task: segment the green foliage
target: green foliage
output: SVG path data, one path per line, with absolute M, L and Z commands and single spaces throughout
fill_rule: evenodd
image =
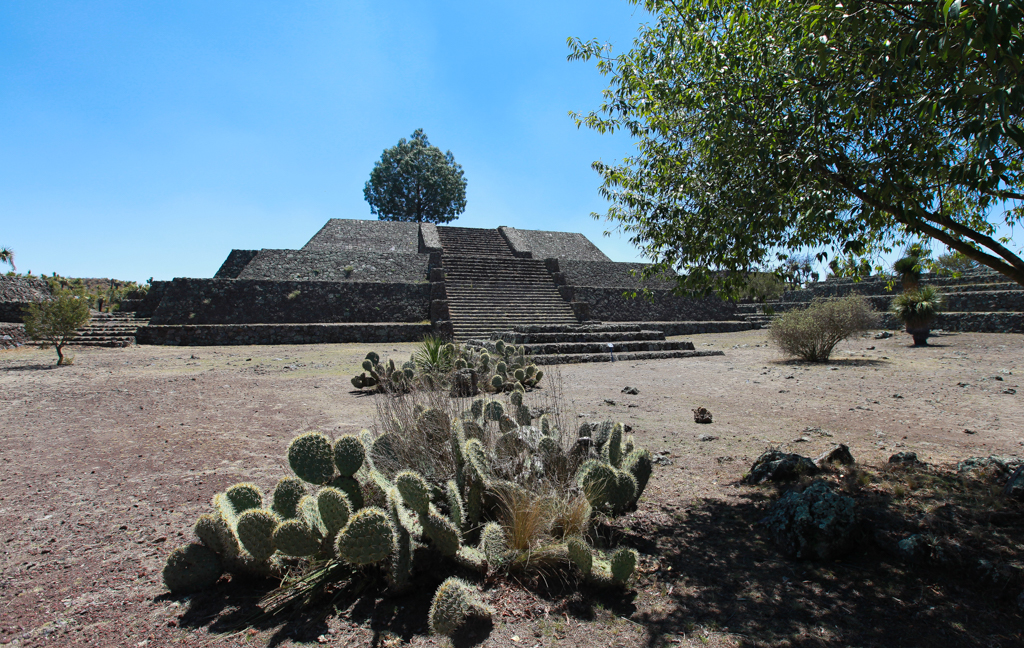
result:
M 162 572 L 163 581 L 166 587 L 174 594 L 183 594 L 202 590 L 213 586 L 224 571 L 219 556 L 207 547 L 199 544 L 190 544 L 174 550 L 169 556 Z
M 927 286 L 918 290 L 904 293 L 896 296 L 891 303 L 890 310 L 895 317 L 909 328 L 926 328 L 942 310 L 942 298 L 933 287 Z
M 868 0 L 810 5 L 769 0 L 629 0 L 652 14 L 628 51 L 616 55 L 598 41 L 570 40 L 570 59 L 593 60 L 611 82 L 599 111 L 576 116 L 577 122 L 604 134 L 624 129 L 635 139 L 638 152 L 620 164 L 593 163 L 603 180 L 601 192 L 612 204 L 606 213 L 655 264 L 644 270 L 645 277 L 678 270 L 680 288 L 715 288 L 736 294 L 752 268 L 773 266 L 795 252 L 824 248 L 835 258 L 869 256 L 891 250 L 914 238 L 929 237 L 1024 284 L 1024 260 L 995 236 L 996 223 L 1019 224 L 1024 220 L 1024 130 L 1020 117 L 1024 112 L 1024 54 L 1020 26 L 1024 20 L 1024 4 L 1016 0 L 896 3 Z
M 318 533 L 303 520 L 291 519 L 280 523 L 273 532 L 273 544 L 284 555 L 297 557 L 312 556 L 319 551 L 322 539 Z
M 13 250 L 7 247 L 0 246 L 0 263 L 5 263 L 11 266 L 12 271 L 16 271 L 14 260 L 15 254 Z
M 419 346 L 413 354 L 412 359 L 419 371 L 443 375 L 450 373 L 454 368 L 454 364 L 456 357 L 456 349 L 442 337 L 431 335 L 425 335 Z
M 417 129 L 409 140 L 400 139 L 398 145 L 384 151 L 380 160 L 376 162 L 364 189 L 364 196 L 374 214 L 381 220 L 444 223 L 454 220 L 466 208 L 466 182 L 461 166 L 455 162 L 451 151 L 444 153 L 430 144 L 422 129 Z
M 950 252 L 938 256 L 930 265 L 930 270 L 935 273 L 944 276 L 951 276 L 958 277 L 965 273 L 975 272 L 981 269 L 981 264 L 974 260 L 959 252 Z
M 399 472 L 395 477 L 395 485 L 401 495 L 404 504 L 417 513 L 426 514 L 430 503 L 429 486 L 420 474 L 411 470 Z
M 310 432 L 301 435 L 292 440 L 288 448 L 287 453 L 289 464 L 296 475 L 305 481 L 315 484 L 325 484 L 331 481 L 335 474 L 334 452 L 329 439 L 320 432 Z
M 455 524 L 449 519 L 440 513 L 435 507 L 431 506 L 427 515 L 423 517 L 422 525 L 424 533 L 431 539 L 434 545 L 442 555 L 451 557 L 455 555 L 461 546 L 461 535 Z
M 853 335 L 877 326 L 877 316 L 867 299 L 859 295 L 851 295 L 840 299 L 825 300 L 815 299 L 807 308 L 787 311 L 774 319 L 769 330 L 769 340 L 784 352 L 811 362 L 826 362 L 835 346 L 841 341 Z
M 740 297 L 754 300 L 761 303 L 771 300 L 775 300 L 781 297 L 786 289 L 786 285 L 775 273 L 767 272 L 753 272 L 748 275 L 746 283 L 740 292 Z
M 89 300 L 82 291 L 74 292 L 66 290 L 56 291 L 53 300 L 28 305 L 25 309 L 24 322 L 26 333 L 30 338 L 41 343 L 41 346 L 53 345 L 58 355 L 57 366 L 69 364 L 63 353 L 63 348 L 74 339 L 77 329 L 87 325 L 90 319 Z
M 248 510 L 253 509 L 261 508 L 263 503 L 263 498 L 261 490 L 255 484 L 249 483 L 240 483 L 230 487 L 225 493 L 226 498 L 230 501 L 236 514 L 240 514 Z

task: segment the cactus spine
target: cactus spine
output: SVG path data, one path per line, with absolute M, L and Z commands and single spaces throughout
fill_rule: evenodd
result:
M 277 515 L 268 509 L 250 509 L 240 515 L 236 525 L 236 533 L 241 544 L 253 559 L 259 562 L 267 561 L 276 550 L 273 539 L 273 534 L 280 521 Z
M 353 477 L 362 465 L 365 457 L 365 449 L 359 438 L 354 435 L 343 435 L 335 441 L 333 449 L 334 463 L 339 473 L 343 477 Z
M 297 476 L 307 482 L 320 485 L 330 482 L 335 473 L 333 451 L 330 440 L 320 432 L 310 432 L 298 436 L 293 439 L 288 448 L 287 455 L 290 466 Z
M 305 482 L 297 477 L 283 477 L 276 485 L 272 495 L 272 510 L 279 516 L 284 519 L 288 519 L 296 517 L 298 504 L 301 499 L 306 493 Z
M 336 554 L 351 564 L 358 565 L 370 564 L 381 561 L 390 555 L 393 547 L 395 532 L 388 513 L 376 507 L 369 507 L 360 510 L 351 517 L 346 527 L 339 532 L 335 542 Z
M 438 635 L 451 636 L 466 620 L 469 616 L 474 614 L 489 617 L 490 612 L 478 599 L 474 591 L 468 583 L 456 577 L 450 577 L 439 586 L 432 601 L 429 614 L 429 625 L 431 632 Z

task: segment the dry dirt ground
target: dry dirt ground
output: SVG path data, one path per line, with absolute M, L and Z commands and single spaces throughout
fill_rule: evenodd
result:
M 764 331 L 690 336 L 699 349 L 722 349 L 725 356 L 564 366 L 545 380 L 549 391 L 560 381 L 569 415 L 589 419 L 615 418 L 631 425 L 639 443 L 668 457 L 671 465 L 658 465 L 639 509 L 605 530 L 641 552 L 641 575 L 630 594 L 565 596 L 497 581 L 483 595 L 497 610 L 493 625 L 458 639 L 457 644 L 493 646 L 1024 646 L 1024 618 L 1016 604 L 1024 538 L 1021 508 L 993 497 L 994 485 L 956 478 L 955 461 L 971 456 L 1024 455 L 1024 335 L 942 334 L 928 348 L 911 348 L 904 333 L 890 339 L 859 338 L 841 344 L 830 363 L 810 365 L 782 358 L 767 346 Z M 370 345 L 79 349 L 73 367 L 53 368 L 54 352 L 25 348 L 0 352 L 0 646 L 245 646 L 313 644 L 357 646 L 438 645 L 425 629 L 431 588 L 397 600 L 340 590 L 328 606 L 275 621 L 244 625 L 268 583 L 224 579 L 212 592 L 174 598 L 164 591 L 159 574 L 168 551 L 189 539 L 191 525 L 215 493 L 244 478 L 268 488 L 288 470 L 283 453 L 293 434 L 316 428 L 334 435 L 373 426 L 376 397 L 353 393 L 349 380 Z M 860 467 L 829 477 L 907 528 L 930 529 L 937 510 L 956 510 L 961 528 L 950 531 L 970 553 L 966 561 L 995 557 L 1016 568 L 1015 577 L 987 582 L 972 570 L 908 565 L 870 543 L 847 560 L 823 565 L 780 557 L 758 525 L 777 489 L 742 486 L 738 480 L 768 445 L 812 456 L 838 442 L 848 444 Z M 926 465 L 894 473 L 883 465 L 897 451 L 914 451 Z M 713 424 L 696 425 L 690 410 L 700 405 L 712 410 Z M 390 345 L 375 350 L 405 358 L 414 345 Z M 620 393 L 626 385 L 639 389 L 638 396 Z

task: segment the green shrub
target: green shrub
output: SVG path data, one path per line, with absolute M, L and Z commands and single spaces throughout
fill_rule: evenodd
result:
M 40 347 L 54 346 L 58 355 L 58 367 L 72 362 L 64 357 L 63 349 L 75 336 L 76 330 L 86 325 L 90 321 L 89 299 L 83 293 L 64 290 L 59 290 L 53 300 L 29 305 L 25 310 L 24 321 L 27 335 L 32 339 L 41 342 Z
M 982 267 L 980 263 L 968 257 L 962 253 L 956 251 L 940 255 L 930 265 L 930 269 L 937 274 L 945 276 L 952 276 L 956 277 L 968 272 L 973 272 L 978 270 Z
M 890 310 L 897 319 L 909 328 L 926 328 L 942 309 L 942 299 L 933 287 L 927 286 L 918 290 L 904 293 L 897 296 L 893 299 Z
M 828 300 L 815 300 L 805 309 L 788 311 L 772 321 L 768 339 L 785 353 L 813 362 L 823 362 L 828 360 L 835 346 L 841 341 L 855 334 L 877 326 L 877 315 L 866 298 L 859 295 L 852 295 L 840 299 Z

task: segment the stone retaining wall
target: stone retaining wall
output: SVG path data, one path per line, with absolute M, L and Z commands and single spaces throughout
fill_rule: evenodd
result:
M 348 323 L 344 324 L 244 324 L 181 326 L 148 326 L 139 328 L 136 333 L 136 341 L 140 344 L 188 346 L 233 345 L 305 344 L 348 343 L 356 342 L 373 343 L 407 342 L 420 340 L 433 329 L 429 324 L 375 323 Z
M 302 248 L 306 250 L 335 251 L 350 250 L 365 252 L 394 252 L 415 253 L 419 252 L 419 224 L 410 222 L 346 219 L 332 219 Z
M 289 281 L 377 282 L 398 283 L 414 283 L 428 280 L 429 254 L 398 252 L 380 252 L 349 250 L 314 251 L 308 250 L 265 250 L 260 251 L 245 267 L 237 279 Z
M 27 335 L 23 324 L 7 323 L 2 323 L 0 326 L 0 349 L 15 348 L 32 342 Z
M 611 260 L 581 233 L 524 230 L 503 226 L 498 230 L 509 244 L 516 256 L 538 259 L 555 258 L 562 260 L 583 260 L 608 262 Z
M 733 320 L 737 318 L 735 304 L 712 296 L 701 298 L 694 298 L 674 295 L 669 290 L 652 290 L 650 300 L 641 295 L 634 298 L 623 297 L 625 290 L 621 288 L 582 286 L 563 287 L 561 289 L 564 298 L 566 292 L 571 291 L 568 300 L 587 302 L 590 306 L 590 315 L 592 319 L 609 322 L 672 321 Z
M 214 277 L 220 279 L 232 279 L 237 278 L 245 268 L 248 263 L 259 253 L 259 250 L 243 250 L 233 249 L 218 270 Z
M 33 276 L 6 276 L 0 275 L 0 322 L 23 323 L 24 309 L 28 304 L 37 303 L 48 300 L 52 297 L 48 284 L 40 278 Z
M 421 322 L 429 319 L 430 284 L 353 282 L 236 280 L 178 278 L 169 283 L 151 318 L 153 325 L 182 324 L 324 323 L 353 322 Z
M 601 261 L 565 260 L 558 259 L 558 269 L 564 277 L 565 283 L 572 286 L 617 287 L 635 289 L 645 285 L 650 288 L 671 289 L 675 284 L 674 279 L 662 277 L 654 278 L 641 283 L 633 273 L 638 273 L 649 264 Z

